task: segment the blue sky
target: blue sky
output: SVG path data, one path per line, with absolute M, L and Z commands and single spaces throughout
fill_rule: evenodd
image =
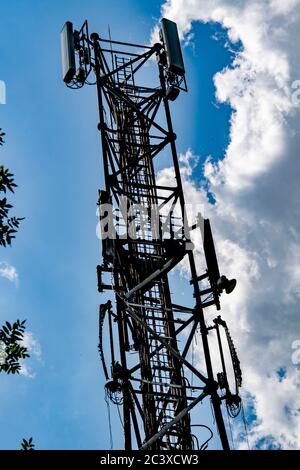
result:
M 1 150 L 1 161 L 14 172 L 18 188 L 13 199 L 15 215 L 26 217 L 12 248 L 1 248 L 0 261 L 16 267 L 19 277 L 18 286 L 0 276 L 0 321 L 26 318 L 28 328 L 41 345 L 41 358 L 29 361 L 34 377 L 0 375 L 1 411 L 0 415 L 1 449 L 15 449 L 22 438 L 32 436 L 39 449 L 100 449 L 109 447 L 107 412 L 104 396 L 104 380 L 97 352 L 97 315 L 100 298 L 96 290 L 96 266 L 100 259 L 100 244 L 96 237 L 96 205 L 97 191 L 103 184 L 95 89 L 91 86 L 79 91 L 68 90 L 63 84 L 61 78 L 59 33 L 64 21 L 71 20 L 78 28 L 87 17 L 91 32 L 96 31 L 105 37 L 109 23 L 114 38 L 142 43 L 148 43 L 151 30 L 160 16 L 160 1 L 139 2 L 131 0 L 125 3 L 114 0 L 109 2 L 71 0 L 12 1 L 1 4 L 0 31 L 0 79 L 5 81 L 7 89 L 7 105 L 0 105 L 0 125 L 6 132 L 6 144 Z M 215 40 L 212 36 L 223 31 L 220 27 L 198 24 L 195 30 L 194 45 L 184 48 L 189 94 L 181 94 L 172 111 L 179 152 L 185 152 L 190 146 L 201 158 L 195 175 L 200 181 L 204 157 L 212 153 L 215 159 L 223 158 L 228 141 L 230 106 L 216 104 L 212 76 L 230 62 L 233 55 L 224 48 L 225 39 Z M 121 427 L 116 414 L 112 412 L 115 448 L 121 447 Z M 174 290 L 181 283 L 175 275 Z

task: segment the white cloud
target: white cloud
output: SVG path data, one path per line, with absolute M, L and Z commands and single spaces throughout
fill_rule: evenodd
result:
M 222 273 L 238 278 L 238 285 L 232 295 L 222 297 L 223 315 L 230 327 L 239 351 L 244 374 L 244 393 L 252 396 L 257 418 L 251 429 L 249 444 L 253 446 L 265 437 L 265 447 L 269 441 L 286 449 L 300 449 L 299 391 L 300 373 L 291 360 L 293 340 L 300 339 L 299 310 L 300 286 L 300 190 L 299 179 L 300 173 L 299 146 L 300 112 L 292 98 L 292 83 L 300 77 L 299 45 L 300 35 L 300 0 L 281 1 L 277 0 L 252 1 L 214 0 L 169 0 L 163 6 L 162 15 L 177 22 L 182 35 L 191 34 L 193 21 L 217 22 L 227 29 L 230 41 L 241 41 L 242 50 L 237 54 L 231 67 L 218 72 L 214 78 L 217 101 L 229 103 L 233 110 L 231 118 L 230 141 L 223 160 L 215 164 L 209 157 L 204 166 L 205 175 L 216 201 L 215 205 L 209 204 L 204 190 L 196 188 L 186 164 L 192 158 L 189 152 L 183 173 L 186 199 L 188 203 L 205 205 L 206 215 L 211 219 Z M 276 373 L 281 368 L 285 368 L 285 376 L 281 381 Z M 160 175 L 166 178 L 168 173 L 166 168 Z M 197 248 L 201 242 L 196 239 Z
M 42 354 L 41 346 L 39 342 L 32 332 L 28 331 L 24 333 L 24 337 L 22 342 L 25 347 L 29 350 L 30 355 L 34 357 L 39 360 L 41 360 Z
M 21 369 L 20 374 L 25 376 L 29 378 L 34 378 L 36 374 L 33 370 L 32 365 L 34 361 L 42 362 L 42 351 L 41 346 L 39 342 L 32 332 L 26 331 L 23 338 L 22 345 L 26 347 L 31 358 L 27 358 L 21 362 Z
M 18 285 L 18 279 L 19 281 L 18 273 L 15 267 L 12 266 L 5 262 L 0 262 L 0 276 L 5 278 L 14 283 L 17 285 Z

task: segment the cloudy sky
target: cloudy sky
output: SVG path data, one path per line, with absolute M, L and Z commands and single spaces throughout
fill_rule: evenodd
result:
M 185 178 L 187 201 L 202 201 L 214 227 L 220 265 L 232 276 L 238 277 L 238 287 L 231 296 L 224 299 L 223 307 L 237 343 L 243 367 L 245 400 L 254 406 L 250 437 L 251 445 L 261 448 L 278 447 L 295 449 L 300 447 L 299 394 L 300 377 L 294 352 L 299 336 L 300 261 L 299 158 L 299 103 L 294 91 L 300 76 L 299 50 L 300 2 L 296 0 L 286 1 L 229 1 L 173 0 L 163 5 L 161 14 L 177 22 L 184 37 L 192 41 L 198 35 L 192 31 L 198 23 L 217 23 L 227 30 L 229 42 L 240 43 L 240 49 L 231 63 L 217 72 L 213 77 L 217 104 L 228 103 L 231 108 L 229 142 L 222 158 L 216 160 L 213 151 L 206 154 L 202 168 L 215 203 L 209 205 L 207 194 L 192 175 Z M 193 155 L 189 151 L 189 159 L 192 165 Z
M 6 83 L 7 103 L 0 106 L 0 125 L 6 132 L 6 144 L 1 150 L 1 159 L 15 174 L 19 187 L 13 200 L 16 214 L 26 218 L 12 248 L 0 251 L 0 320 L 27 318 L 28 332 L 26 340 L 33 354 L 21 377 L 0 377 L 1 412 L 0 416 L 1 448 L 16 448 L 23 437 L 34 437 L 39 448 L 61 449 L 106 448 L 110 446 L 103 389 L 103 378 L 97 355 L 97 308 L 99 300 L 96 290 L 95 267 L 100 257 L 99 244 L 95 234 L 97 189 L 102 186 L 101 161 L 94 90 L 90 87 L 76 93 L 65 88 L 61 82 L 59 32 L 64 21 L 71 20 L 78 26 L 88 17 L 91 28 L 106 36 L 108 23 L 115 38 L 147 44 L 161 15 L 177 22 L 183 39 L 189 94 L 181 96 L 172 108 L 188 203 L 200 204 L 211 221 L 222 273 L 238 278 L 238 286 L 231 295 L 223 299 L 223 315 L 229 325 L 239 353 L 244 376 L 243 391 L 251 448 L 275 448 L 296 449 L 300 447 L 299 401 L 300 370 L 297 366 L 297 342 L 300 338 L 299 314 L 300 280 L 299 162 L 298 158 L 300 113 L 295 84 L 300 78 L 299 52 L 300 0 L 223 1 L 219 0 L 172 0 L 164 4 L 153 0 L 144 3 L 132 0 L 125 3 L 115 0 L 108 3 L 90 0 L 83 5 L 79 0 L 10 1 L 0 8 L 0 79 Z M 118 418 L 112 413 L 114 448 L 121 447 L 121 433 Z M 236 447 L 246 447 L 245 441 L 239 442 L 237 425 L 234 434 Z M 169 177 L 169 170 L 161 167 L 160 178 Z M 184 267 L 173 282 L 179 286 Z M 200 243 L 198 238 L 197 252 L 201 263 Z M 122 15 L 115 14 L 122 6 Z

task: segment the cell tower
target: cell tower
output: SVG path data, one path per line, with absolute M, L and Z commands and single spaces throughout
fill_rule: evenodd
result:
M 220 310 L 220 296 L 223 291 L 230 294 L 237 282 L 220 275 L 209 220 L 199 216 L 192 227 L 188 222 L 169 103 L 176 99 L 181 91 L 187 91 L 184 64 L 176 24 L 164 18 L 161 22 L 160 41 L 151 47 L 100 38 L 97 33 L 89 34 L 87 21 L 80 30 L 74 30 L 71 22 L 66 22 L 61 33 L 63 69 L 63 78 L 68 87 L 78 89 L 87 84 L 96 86 L 99 112 L 99 129 L 101 138 L 105 188 L 100 190 L 98 203 L 102 237 L 102 264 L 97 267 L 99 293 L 111 288 L 115 295 L 115 307 L 110 300 L 100 305 L 99 320 L 99 351 L 106 381 L 105 388 L 108 399 L 122 407 L 125 449 L 178 450 L 205 449 L 209 439 L 200 446 L 192 421 L 192 409 L 207 397 L 211 400 L 215 420 L 223 449 L 230 449 L 222 412 L 225 406 L 232 417 L 236 416 L 242 407 L 238 389 L 241 385 L 241 373 L 239 361 L 225 321 L 219 315 L 210 326 L 206 324 L 204 310 L 213 304 Z M 184 259 L 189 264 L 190 284 L 193 291 L 192 307 L 175 303 L 169 285 L 169 273 Z M 207 268 L 204 272 L 197 272 L 190 234 L 192 230 L 202 230 L 203 251 Z M 191 346 L 197 331 L 200 331 L 206 371 L 202 373 L 193 365 Z M 160 184 L 157 177 L 158 162 L 163 155 L 169 155 L 173 169 L 174 179 Z M 222 370 L 214 376 L 208 334 L 216 335 Z M 236 389 L 231 391 L 227 374 L 223 339 L 230 354 Z M 158 68 L 156 83 L 145 78 L 152 70 L 147 65 Z M 194 383 L 189 382 L 191 372 L 195 378 Z M 107 348 L 110 355 L 108 364 Z

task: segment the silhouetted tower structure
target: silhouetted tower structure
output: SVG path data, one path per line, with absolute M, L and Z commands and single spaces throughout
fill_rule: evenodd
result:
M 222 447 L 229 450 L 227 435 L 223 419 L 221 404 L 223 400 L 233 417 L 240 411 L 238 389 L 242 383 L 239 362 L 226 323 L 218 316 L 210 327 L 205 324 L 204 309 L 214 304 L 220 310 L 219 296 L 224 289 L 229 294 L 235 286 L 235 281 L 220 275 L 209 222 L 200 216 L 193 226 L 188 224 L 170 109 L 170 102 L 175 100 L 181 91 L 187 91 L 184 66 L 176 24 L 164 18 L 161 23 L 160 41 L 151 47 L 100 38 L 96 33 L 89 35 L 87 21 L 78 32 L 68 21 L 61 32 L 64 82 L 71 88 L 80 88 L 85 84 L 96 84 L 97 92 L 105 187 L 99 191 L 99 214 L 101 226 L 103 263 L 97 267 L 99 292 L 112 289 L 115 295 L 115 309 L 110 300 L 100 306 L 99 319 L 99 352 L 106 379 L 106 395 L 114 403 L 122 406 L 125 448 L 190 450 L 199 447 L 191 423 L 191 410 L 206 397 L 210 397 Z M 188 263 L 194 300 L 192 307 L 175 303 L 169 287 L 168 274 L 185 258 Z M 201 229 L 207 270 L 199 274 L 196 267 L 190 231 Z M 202 373 L 195 367 L 191 358 L 191 346 L 198 329 L 201 334 L 206 371 Z M 223 371 L 214 376 L 208 340 L 208 331 L 216 331 Z M 236 389 L 233 394 L 229 387 L 222 342 L 221 329 L 225 330 L 235 378 Z M 157 177 L 159 156 L 170 155 L 173 174 L 172 180 L 160 182 Z M 145 66 L 154 58 L 158 63 L 157 83 L 146 83 L 145 72 L 154 70 Z M 106 357 L 107 343 L 110 351 L 110 373 Z M 191 384 L 188 378 L 192 372 L 198 383 Z

